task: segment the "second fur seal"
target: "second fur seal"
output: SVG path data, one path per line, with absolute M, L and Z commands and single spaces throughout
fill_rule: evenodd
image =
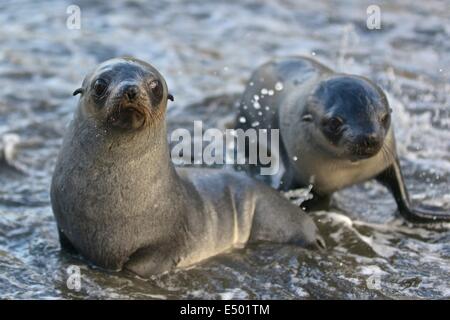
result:
M 408 221 L 421 223 L 450 221 L 450 214 L 431 206 L 412 206 L 404 182 L 396 150 L 393 128 L 391 124 L 391 110 L 384 92 L 375 84 L 368 79 L 360 76 L 337 73 L 316 61 L 303 57 L 287 57 L 273 60 L 261 66 L 252 74 L 242 98 L 237 119 L 237 127 L 243 129 L 280 129 L 280 157 L 285 169 L 279 189 L 287 190 L 312 185 L 314 198 L 302 204 L 307 208 L 326 208 L 332 193 L 345 187 L 374 178 L 386 186 L 394 196 L 400 213 Z
M 265 240 L 283 243 L 288 242 L 310 247 L 325 247 L 312 219 L 273 189 L 239 173 L 202 169 L 176 169 L 171 162 L 167 140 L 165 113 L 168 99 L 172 99 L 168 92 L 165 80 L 155 68 L 140 60 L 129 58 L 117 58 L 101 64 L 84 79 L 82 87 L 73 94 L 82 94 L 74 118 L 66 132 L 53 177 L 51 191 L 51 200 L 58 227 L 62 247 L 74 250 L 100 267 L 117 270 L 125 269 L 145 277 L 177 267 L 187 266 L 236 246 L 240 246 L 252 241 Z

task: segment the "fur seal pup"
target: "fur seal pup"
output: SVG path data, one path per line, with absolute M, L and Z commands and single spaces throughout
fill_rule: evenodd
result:
M 242 174 L 208 169 L 176 169 L 170 160 L 166 131 L 165 114 L 168 99 L 172 99 L 162 76 L 155 68 L 145 62 L 130 58 L 116 58 L 102 63 L 86 77 L 81 88 L 73 93 L 81 95 L 75 115 L 65 135 L 52 180 L 51 200 L 58 227 L 62 247 L 74 250 L 98 266 L 115 270 L 125 269 L 144 277 L 178 267 L 187 266 L 236 246 L 252 241 L 290 242 L 308 247 L 324 247 L 323 242 L 312 219 L 272 189 Z
M 236 122 L 238 128 L 280 129 L 280 157 L 286 171 L 278 188 L 286 190 L 312 185 L 314 198 L 301 204 L 308 209 L 327 206 L 332 193 L 345 187 L 374 178 L 386 186 L 394 196 L 400 213 L 407 220 L 413 222 L 437 222 L 450 221 L 450 213 L 444 213 L 435 207 L 423 205 L 412 207 L 399 164 L 391 120 L 391 109 L 383 90 L 368 79 L 360 76 L 336 73 L 327 67 L 311 59 L 303 57 L 289 57 L 270 61 L 254 71 L 242 97 Z

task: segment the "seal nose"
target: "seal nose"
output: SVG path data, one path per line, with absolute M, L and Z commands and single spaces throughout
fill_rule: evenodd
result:
M 138 94 L 139 90 L 138 86 L 136 85 L 127 85 L 124 90 L 125 94 L 129 101 L 131 101 L 135 100 Z
M 367 134 L 362 137 L 361 140 L 361 145 L 363 148 L 370 149 L 376 149 L 380 144 L 380 139 L 376 133 L 370 133 L 372 134 Z
M 362 134 L 355 139 L 353 149 L 354 154 L 360 157 L 366 158 L 374 155 L 378 152 L 382 145 L 382 137 L 374 133 L 365 133 L 367 134 Z

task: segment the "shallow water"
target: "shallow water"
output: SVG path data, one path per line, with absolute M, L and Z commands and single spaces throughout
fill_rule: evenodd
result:
M 387 91 L 393 109 L 398 148 L 407 183 L 413 199 L 439 205 L 450 211 L 450 54 L 450 2 L 436 0 L 413 4 L 409 1 L 381 1 L 382 30 L 370 31 L 365 28 L 366 9 L 370 2 L 348 1 L 341 2 L 284 0 L 266 2 L 246 0 L 206 2 L 205 1 L 158 1 L 149 5 L 144 1 L 128 1 L 111 4 L 98 1 L 78 1 L 82 11 L 82 30 L 67 30 L 66 25 L 66 8 L 71 2 L 55 1 L 0 1 L 0 259 L 0 298 L 125 298 L 280 298 L 450 298 L 450 226 L 428 227 L 412 227 L 395 218 L 395 205 L 391 195 L 373 181 L 337 193 L 334 200 L 339 210 L 313 214 L 326 239 L 329 248 L 326 253 L 308 251 L 293 246 L 264 244 L 251 246 L 215 257 L 187 270 L 180 270 L 146 280 L 123 274 L 108 273 L 89 266 L 82 259 L 59 252 L 55 223 L 49 203 L 49 184 L 61 138 L 78 100 L 70 95 L 79 85 L 87 71 L 101 61 L 119 55 L 132 55 L 152 63 L 163 73 L 176 100 L 169 109 L 168 120 L 171 128 L 189 124 L 191 120 L 205 119 L 209 125 L 225 125 L 233 113 L 231 98 L 215 105 L 200 101 L 210 96 L 232 96 L 241 92 L 252 70 L 273 56 L 300 54 L 312 56 L 340 71 L 368 76 Z M 68 290 L 66 268 L 71 265 L 81 266 L 82 283 L 80 292 Z

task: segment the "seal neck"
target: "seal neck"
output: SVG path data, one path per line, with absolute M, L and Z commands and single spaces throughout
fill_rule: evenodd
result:
M 137 174 L 136 179 L 149 179 L 148 175 L 162 176 L 168 184 L 173 183 L 180 179 L 177 174 L 170 157 L 165 119 L 162 118 L 144 129 L 134 132 L 125 132 L 101 125 L 94 119 L 86 118 L 81 121 L 78 119 L 73 120 L 73 135 L 78 138 L 73 140 L 79 142 L 76 148 L 83 154 L 85 159 L 99 167 L 109 168 L 109 170 L 127 171 L 130 175 Z
M 103 214 L 105 219 L 121 218 L 131 221 L 129 217 L 133 217 L 140 221 L 138 217 L 151 217 L 151 219 L 169 219 L 176 222 L 181 220 L 187 192 L 185 184 L 178 174 L 170 158 L 169 148 L 167 139 L 165 118 L 135 134 L 120 133 L 120 131 L 106 129 L 99 126 L 87 119 L 72 122 L 70 133 L 65 140 L 67 146 L 64 157 L 72 168 L 68 170 L 71 174 L 84 181 L 85 189 L 83 201 L 93 204 L 99 208 L 90 208 L 86 214 L 92 214 L 92 219 L 96 219 Z M 164 234 L 171 234 L 173 225 L 160 226 L 158 233 L 153 236 L 164 238 Z M 102 201 L 97 200 L 98 193 L 90 190 L 101 190 Z

